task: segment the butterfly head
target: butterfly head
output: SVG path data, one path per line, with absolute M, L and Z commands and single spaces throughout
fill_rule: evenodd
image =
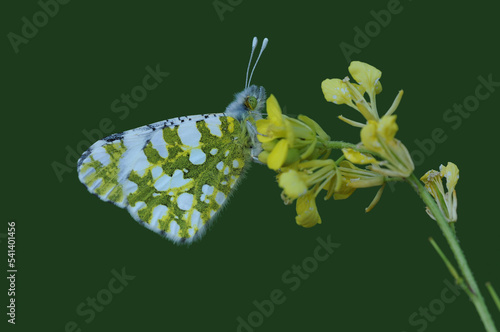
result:
M 227 106 L 225 113 L 228 115 L 238 120 L 242 121 L 251 116 L 256 120 L 262 118 L 261 113 L 265 106 L 266 100 L 266 93 L 264 87 L 253 85 L 251 85 L 235 95 L 235 97 L 232 103 Z
M 225 113 L 241 121 L 251 116 L 255 120 L 262 119 L 261 112 L 265 106 L 266 100 L 266 93 L 263 87 L 250 84 L 256 66 L 268 42 L 267 37 L 263 41 L 262 46 L 256 61 L 250 74 L 250 67 L 255 49 L 257 45 L 258 41 L 256 37 L 253 37 L 252 48 L 249 62 L 247 68 L 245 84 L 245 89 L 235 95 L 234 101 L 228 106 Z

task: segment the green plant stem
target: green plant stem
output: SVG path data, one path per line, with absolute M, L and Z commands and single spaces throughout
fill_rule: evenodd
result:
M 496 305 L 498 310 L 500 311 L 500 299 L 497 294 L 490 282 L 487 282 L 486 285 L 487 288 Z
M 374 155 L 374 152 L 361 148 L 360 148 L 355 144 L 345 142 L 341 141 L 327 141 L 329 142 L 325 142 L 325 144 L 326 148 L 333 149 L 337 149 L 350 148 L 359 152 Z
M 451 229 L 452 229 L 453 232 L 456 236 L 455 223 L 456 222 L 453 222 L 449 224 Z
M 454 267 L 444 254 L 432 237 L 430 237 L 429 240 L 432 245 L 442 259 L 445 264 L 449 270 L 450 272 L 457 282 L 457 284 L 460 283 L 461 279 L 462 279 Z
M 463 279 L 458 273 L 454 267 L 448 259 L 444 254 L 432 237 L 430 237 L 429 240 L 432 245 L 442 259 L 445 264 L 452 275 L 455 279 L 457 284 L 466 292 L 470 299 L 473 295 L 473 294 L 469 288 L 469 286 L 465 283 Z
M 471 270 L 455 235 L 445 218 L 432 197 L 417 177 L 413 173 L 411 176 L 407 178 L 407 182 L 414 188 L 428 208 L 430 209 L 437 222 L 453 253 L 464 278 L 471 291 L 470 298 L 476 308 L 485 327 L 486 331 L 491 332 L 497 332 L 497 330 L 492 319 L 479 288 L 474 278 Z

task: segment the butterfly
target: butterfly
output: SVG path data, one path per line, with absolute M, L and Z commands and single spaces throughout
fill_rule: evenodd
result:
M 223 207 L 250 165 L 254 161 L 258 162 L 257 156 L 262 150 L 260 143 L 257 139 L 256 121 L 262 118 L 261 112 L 266 105 L 266 92 L 263 87 L 250 84 L 253 73 L 263 51 L 267 45 L 268 39 L 264 39 L 260 52 L 249 77 L 249 69 L 258 40 L 254 37 L 247 70 L 244 90 L 235 94 L 234 99 L 223 113 L 205 114 L 179 117 L 157 122 L 134 129 L 111 135 L 94 143 L 80 158 L 77 165 L 79 179 L 89 191 L 105 201 L 127 210 L 133 218 L 144 226 L 176 243 L 188 244 L 202 237 L 217 215 Z

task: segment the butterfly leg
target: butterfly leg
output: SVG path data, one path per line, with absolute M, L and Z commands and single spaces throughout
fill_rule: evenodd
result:
M 262 151 L 263 150 L 260 142 L 258 141 L 257 136 L 259 134 L 255 125 L 250 120 L 246 120 L 246 125 L 251 141 L 251 156 L 254 162 L 256 162 L 261 164 L 263 164 L 259 161 L 258 156 Z

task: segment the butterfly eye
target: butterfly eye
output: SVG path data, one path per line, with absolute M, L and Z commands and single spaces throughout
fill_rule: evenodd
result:
M 257 106 L 257 99 L 255 97 L 251 96 L 250 96 L 248 97 L 247 97 L 244 104 L 245 104 L 245 106 L 251 110 L 254 110 Z

